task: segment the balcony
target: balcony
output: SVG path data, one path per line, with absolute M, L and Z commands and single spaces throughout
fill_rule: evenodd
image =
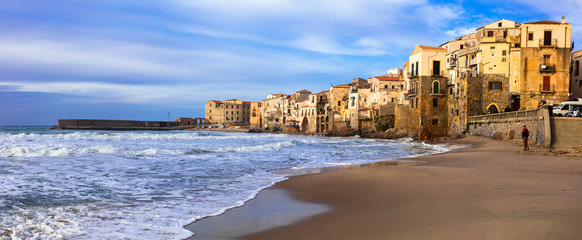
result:
M 539 42 L 539 46 L 542 47 L 557 47 L 557 39 L 540 39 Z
M 485 37 L 481 39 L 481 42 L 484 43 L 498 43 L 507 42 L 507 38 L 506 37 L 498 36 L 495 36 L 491 37 Z
M 539 91 L 542 93 L 554 93 L 556 91 L 555 88 L 555 84 L 539 84 Z
M 432 69 L 428 72 L 432 75 L 430 76 L 437 77 L 444 76 L 444 70 L 439 71 L 435 71 Z
M 556 65 L 552 65 L 540 64 L 540 72 L 545 73 L 554 73 L 556 71 L 555 66 Z

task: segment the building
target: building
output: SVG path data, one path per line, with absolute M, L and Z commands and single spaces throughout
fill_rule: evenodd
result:
M 284 101 L 288 95 L 280 93 L 278 94 L 269 94 L 266 100 L 261 101 L 262 110 L 263 128 L 273 130 L 282 130 L 284 122 L 283 117 L 283 107 Z
M 561 22 L 547 21 L 541 21 L 521 24 L 521 62 L 520 103 L 521 109 L 534 109 L 538 107 L 540 102 L 544 101 L 548 104 L 558 104 L 569 98 L 570 82 L 569 78 L 571 43 L 571 24 L 565 23 L 565 19 L 563 16 Z
M 571 57 L 570 78 L 571 76 L 570 83 L 570 88 L 571 98 L 582 98 L 582 75 L 580 69 L 582 61 L 582 50 L 571 53 Z
M 262 103 L 260 102 L 251 102 L 250 109 L 250 127 L 253 128 L 262 128 L 263 122 L 263 118 L 262 113 L 263 115 L 262 107 Z
M 208 101 L 206 104 L 205 117 L 205 122 L 209 124 L 250 124 L 250 102 L 234 99 L 230 99 L 223 102 L 215 100 Z
M 447 135 L 448 124 L 447 119 L 448 105 L 446 87 L 447 86 L 448 74 L 445 63 L 448 52 L 445 48 L 417 45 L 409 58 L 409 64 L 410 68 L 408 74 L 410 84 L 410 88 L 407 96 L 410 103 L 409 129 L 409 133 L 417 135 L 418 139 L 423 140 Z

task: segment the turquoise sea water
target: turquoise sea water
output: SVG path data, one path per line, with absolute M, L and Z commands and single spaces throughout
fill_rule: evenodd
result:
M 131 132 L 97 131 L 66 131 L 50 130 L 46 127 L 0 127 L 0 226 L 0 239 L 182 239 L 193 234 L 182 227 L 202 217 L 219 214 L 230 208 L 239 206 L 256 195 L 260 190 L 286 178 L 280 171 L 357 164 L 444 152 L 448 150 L 447 146 L 413 142 L 409 139 L 392 140 L 362 139 L 357 137 L 343 138 L 333 138 L 276 134 L 262 134 L 176 131 L 172 132 L 135 131 Z

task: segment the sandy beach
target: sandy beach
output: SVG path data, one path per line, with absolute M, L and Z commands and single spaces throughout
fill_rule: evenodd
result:
M 582 234 L 582 191 L 582 158 L 574 156 L 565 157 L 547 149 L 535 147 L 525 152 L 514 142 L 497 141 L 476 137 L 468 137 L 446 143 L 468 146 L 448 153 L 408 159 L 427 163 L 418 165 L 371 165 L 342 171 L 298 176 L 277 184 L 263 192 L 242 207 L 228 211 L 221 216 L 204 219 L 186 227 L 200 233 L 195 239 L 227 238 L 244 239 L 579 239 Z M 298 208 L 298 203 L 311 204 L 312 214 L 306 213 L 301 217 L 294 216 L 293 221 L 283 222 Z M 235 230 L 227 235 L 212 235 L 223 228 L 245 222 L 256 222 L 256 224 L 245 225 L 243 232 Z M 276 208 L 278 215 L 265 223 L 256 220 L 272 215 Z M 269 198 L 268 203 L 252 204 Z M 233 212 L 238 218 L 233 225 Z M 328 206 L 327 210 L 313 206 Z M 285 190 L 286 194 L 271 190 Z M 277 224 L 278 219 L 284 223 Z

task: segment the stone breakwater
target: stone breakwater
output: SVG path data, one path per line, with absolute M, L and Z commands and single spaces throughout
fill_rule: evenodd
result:
M 183 126 L 178 122 L 150 121 L 141 121 L 119 120 L 103 120 L 81 119 L 69 119 L 65 120 L 58 120 L 58 125 L 53 127 L 52 129 L 65 130 L 181 130 L 186 129 L 193 126 Z

